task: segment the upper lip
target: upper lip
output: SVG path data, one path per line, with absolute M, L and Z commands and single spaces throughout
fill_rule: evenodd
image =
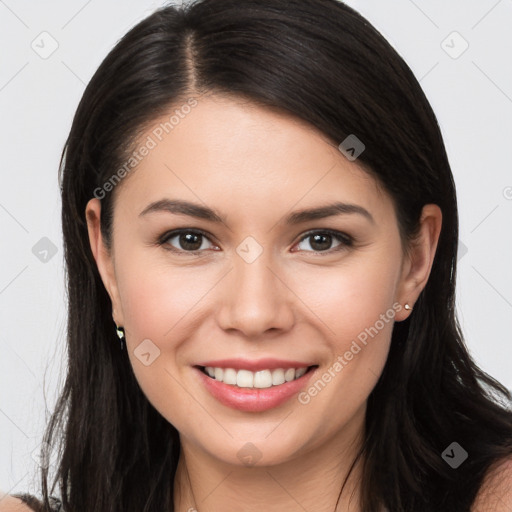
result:
M 268 369 L 272 369 L 281 368 L 285 369 L 292 368 L 303 368 L 315 365 L 311 362 L 307 363 L 293 360 L 284 360 L 271 358 L 267 358 L 256 360 L 251 360 L 239 358 L 229 358 L 231 359 L 214 360 L 206 361 L 198 364 L 197 366 L 207 367 L 230 368 L 238 370 L 244 369 L 251 371 L 258 371 Z

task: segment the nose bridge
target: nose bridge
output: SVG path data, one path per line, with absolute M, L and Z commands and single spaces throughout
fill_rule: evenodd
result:
M 248 336 L 254 337 L 270 329 L 287 329 L 293 321 L 293 315 L 286 287 L 278 276 L 276 270 L 271 270 L 275 265 L 273 261 L 271 250 L 263 247 L 253 237 L 247 237 L 236 249 L 233 260 L 233 270 L 230 274 L 230 278 L 226 286 L 224 306 L 220 319 L 221 326 L 225 329 L 236 329 L 242 331 Z

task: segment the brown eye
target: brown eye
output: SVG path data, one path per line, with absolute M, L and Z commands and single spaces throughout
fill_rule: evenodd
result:
M 353 243 L 353 239 L 344 233 L 328 230 L 329 231 L 317 231 L 308 233 L 301 239 L 300 244 L 309 239 L 309 245 L 312 250 L 304 249 L 299 249 L 308 252 L 332 252 L 343 249 L 352 245 Z M 339 243 L 332 248 L 331 247 L 334 241 Z
M 171 246 L 166 248 L 170 250 L 178 252 L 197 252 L 209 248 L 203 244 L 208 238 L 204 233 L 194 230 L 176 230 L 166 234 L 159 240 L 159 244 L 165 246 Z

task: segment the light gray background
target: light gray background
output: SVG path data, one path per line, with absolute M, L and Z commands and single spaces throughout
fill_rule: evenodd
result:
M 0 487 L 3 492 L 37 491 L 37 457 L 43 426 L 55 402 L 56 390 L 62 385 L 65 368 L 65 305 L 63 260 L 57 171 L 60 154 L 83 89 L 109 50 L 126 31 L 164 2 L 138 1 L 50 1 L 0 0 L 0 139 L 1 149 L 0 228 L 1 232 L 0 307 Z M 351 0 L 346 2 L 358 10 L 390 41 L 416 74 L 440 122 L 455 179 L 459 200 L 461 252 L 458 272 L 457 309 L 470 351 L 482 368 L 511 388 L 512 246 L 512 0 Z M 56 248 L 56 254 L 39 252 L 42 237 L 47 237 Z M 52 38 L 59 44 L 55 52 L 44 60 L 30 45 L 35 45 L 39 52 L 51 50 Z

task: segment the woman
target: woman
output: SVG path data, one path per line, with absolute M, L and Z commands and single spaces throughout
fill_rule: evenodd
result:
M 468 354 L 454 313 L 458 224 L 455 187 L 435 115 L 410 69 L 376 30 L 354 10 L 334 0 L 203 0 L 186 7 L 161 9 L 133 28 L 106 58 L 87 87 L 75 117 L 61 162 L 62 214 L 69 296 L 69 373 L 44 441 L 61 449 L 53 485 L 43 468 L 41 510 L 86 511 L 159 511 L 278 510 L 422 512 L 508 510 L 512 499 L 512 417 L 508 390 L 477 367 Z M 19 495 L 8 500 L 24 510 L 38 510 L 34 497 Z M 51 503 L 57 484 L 61 497 Z M 5 499 L 2 510 L 16 510 Z

